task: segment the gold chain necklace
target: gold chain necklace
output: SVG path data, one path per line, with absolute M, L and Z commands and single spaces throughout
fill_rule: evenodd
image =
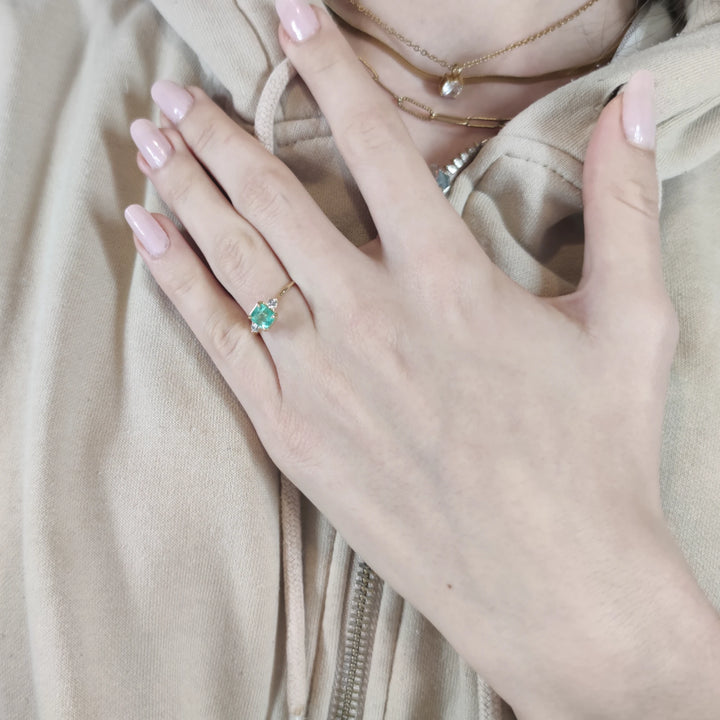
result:
M 393 97 L 400 110 L 424 121 L 436 121 L 473 128 L 496 129 L 502 128 L 509 120 L 504 118 L 498 118 L 479 116 L 459 116 L 436 112 L 433 108 L 419 101 L 407 96 L 400 96 L 382 82 L 376 70 L 363 57 L 358 57 L 359 61 L 363 64 L 375 82 L 384 90 Z
M 578 17 L 599 1 L 597 0 L 588 0 L 576 10 L 544 28 L 522 39 L 511 43 L 502 48 L 462 63 L 454 63 L 437 56 L 408 38 L 399 31 L 391 26 L 376 14 L 356 0 L 346 0 L 349 4 L 379 27 L 387 34 L 396 39 L 418 54 L 439 65 L 448 71 L 442 78 L 439 90 L 441 96 L 448 98 L 454 98 L 460 95 L 464 87 L 463 71 L 529 44 L 557 30 Z
M 611 60 L 630 26 L 638 13 L 636 11 L 611 45 L 604 51 L 602 55 L 587 63 L 575 66 L 562 68 L 546 73 L 527 76 L 492 74 L 487 75 L 467 76 L 462 78 L 465 85 L 487 83 L 529 84 L 561 79 L 576 78 L 606 64 Z M 441 84 L 445 77 L 422 70 L 414 65 L 397 51 L 373 35 L 351 24 L 334 10 L 328 7 L 333 18 L 345 30 L 368 41 L 420 79 L 436 84 Z

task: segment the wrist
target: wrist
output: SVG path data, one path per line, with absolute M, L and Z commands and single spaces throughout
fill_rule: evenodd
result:
M 614 626 L 605 626 L 605 639 L 595 635 L 595 642 L 576 647 L 550 670 L 542 692 L 514 707 L 518 720 L 634 720 L 639 717 L 661 717 L 665 720 L 716 720 L 720 706 L 720 618 L 700 589 L 673 543 L 672 560 L 666 553 L 660 563 L 646 568 L 659 582 L 648 582 L 644 601 L 632 611 L 618 613 Z

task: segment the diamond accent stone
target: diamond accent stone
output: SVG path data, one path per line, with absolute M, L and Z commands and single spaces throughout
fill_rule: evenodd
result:
M 278 304 L 278 299 L 276 298 L 272 298 L 266 303 L 267 307 L 271 308 L 274 312 L 277 308 Z
M 251 332 L 260 332 L 269 329 L 277 319 L 277 314 L 275 309 L 277 306 L 277 300 L 275 300 L 275 307 L 270 307 L 271 300 L 266 303 L 258 302 L 250 313 L 249 318 L 251 322 Z

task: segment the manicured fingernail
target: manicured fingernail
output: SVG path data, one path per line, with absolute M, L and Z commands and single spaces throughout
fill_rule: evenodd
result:
M 124 213 L 125 218 L 131 228 L 149 254 L 153 257 L 157 258 L 164 254 L 170 244 L 169 238 L 162 228 L 149 212 L 139 205 L 132 205 L 127 207 Z
M 167 80 L 161 80 L 154 83 L 151 89 L 151 96 L 168 119 L 175 123 L 179 123 L 185 116 L 194 102 L 193 96 L 183 88 L 171 81 Z
M 133 140 L 149 165 L 154 168 L 161 168 L 165 163 L 172 152 L 172 147 L 167 139 L 151 121 L 144 119 L 134 120 L 130 127 L 130 132 Z
M 276 0 L 276 10 L 284 30 L 297 42 L 301 42 L 309 38 L 316 33 L 319 28 L 319 23 L 316 15 L 310 4 L 305 0 Z
M 655 107 L 654 76 L 648 71 L 642 70 L 635 73 L 622 90 L 623 105 L 622 110 L 622 117 L 625 134 L 629 142 L 639 147 L 650 150 L 654 149 L 656 136 L 656 120 Z

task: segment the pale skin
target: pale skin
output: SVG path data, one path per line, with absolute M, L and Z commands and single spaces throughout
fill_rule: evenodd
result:
M 720 621 L 691 574 L 664 521 L 659 494 L 659 458 L 665 394 L 679 327 L 662 280 L 654 153 L 628 142 L 622 128 L 623 97 L 618 97 L 601 113 L 587 153 L 584 180 L 586 243 L 582 281 L 576 293 L 559 298 L 534 298 L 492 265 L 474 237 L 438 191 L 400 116 L 368 77 L 339 31 L 319 12 L 320 30 L 301 43 L 280 32 L 281 44 L 316 98 L 374 217 L 380 239 L 359 250 L 338 233 L 287 168 L 224 115 L 199 88 L 191 88 L 192 104 L 183 118 L 161 131 L 173 149 L 162 168 L 153 168 L 138 154 L 138 165 L 185 226 L 209 262 L 209 271 L 166 216 L 154 215 L 170 242 L 163 254 L 150 254 L 136 236 L 138 253 L 210 355 L 247 412 L 270 456 L 380 575 L 430 619 L 458 652 L 510 703 L 521 720 L 654 717 L 711 720 L 720 705 Z M 282 298 L 279 323 L 262 336 L 251 335 L 247 315 L 257 300 L 283 286 L 291 276 L 298 284 Z M 392 185 L 382 181 L 388 162 L 397 169 Z M 208 178 L 203 164 L 229 196 L 229 203 Z

